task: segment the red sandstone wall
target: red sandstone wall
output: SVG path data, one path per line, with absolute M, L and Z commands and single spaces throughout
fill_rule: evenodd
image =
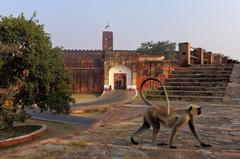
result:
M 63 55 L 66 67 L 70 70 L 72 77 L 73 82 L 72 87 L 73 92 L 84 93 L 88 93 L 97 92 L 99 93 L 103 91 L 104 81 L 104 59 L 103 54 L 101 50 L 65 50 Z M 132 68 L 135 73 L 136 69 L 136 78 L 137 89 L 139 88 L 143 80 L 149 77 L 153 77 L 159 69 L 163 69 L 163 73 L 158 77 L 162 82 L 168 77 L 172 70 L 174 70 L 176 66 L 176 62 L 168 61 L 162 61 L 140 60 L 129 58 L 132 56 L 124 56 L 125 60 L 120 60 L 122 62 L 127 65 L 128 62 L 136 62 L 135 64 L 136 68 Z M 116 59 L 108 59 L 112 63 L 119 60 L 119 58 Z M 140 56 L 143 57 L 143 55 Z
M 176 62 L 170 61 L 145 61 L 141 62 L 138 62 L 137 65 L 137 89 L 139 89 L 142 82 L 146 79 L 150 77 L 154 77 L 156 73 L 157 73 L 160 68 L 161 70 L 162 68 L 163 72 L 162 74 L 158 76 L 158 79 L 164 82 L 175 68 L 176 68 L 177 64 Z
M 68 68 L 71 74 L 72 78 L 72 88 L 73 92 L 80 93 L 94 93 L 92 92 L 101 93 L 103 90 L 104 73 L 103 64 L 103 59 L 102 52 L 98 50 L 90 50 L 92 51 L 84 50 L 65 50 L 63 55 L 64 57 L 65 66 Z

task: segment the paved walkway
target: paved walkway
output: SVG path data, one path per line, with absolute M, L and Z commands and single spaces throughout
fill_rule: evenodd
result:
M 58 114 L 54 114 L 50 112 L 46 112 L 42 113 L 33 113 L 32 116 L 33 119 L 43 120 L 56 122 L 69 123 L 74 124 L 78 124 L 87 126 L 92 124 L 92 123 L 96 121 L 96 118 L 84 117 L 74 116 L 70 115 Z
M 106 92 L 101 96 L 95 100 L 89 102 L 79 103 L 75 105 L 72 109 L 78 109 L 82 107 L 99 106 L 107 105 L 120 104 L 125 102 L 129 100 L 134 98 L 136 94 L 136 92 L 135 91 L 117 90 L 113 90 L 115 91 L 108 91 Z M 90 125 L 97 120 L 96 119 L 96 118 L 73 116 L 74 115 L 54 114 L 50 112 L 45 112 L 43 113 L 34 113 L 32 114 L 32 118 L 35 119 L 51 121 L 57 122 L 68 123 L 84 125 Z
M 95 100 L 87 102 L 79 103 L 75 104 L 73 108 L 74 109 L 76 107 L 96 106 L 104 105 L 108 105 L 121 104 L 129 100 L 133 99 L 136 95 L 136 91 L 118 90 L 113 90 L 111 91 L 105 91 L 103 95 L 102 95 L 98 98 Z

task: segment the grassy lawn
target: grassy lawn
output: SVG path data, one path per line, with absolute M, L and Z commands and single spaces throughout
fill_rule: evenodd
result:
M 95 99 L 101 95 L 100 93 L 96 93 L 86 94 L 74 93 L 73 95 L 72 93 L 72 97 L 76 100 L 76 103 L 90 101 Z
M 42 126 L 34 125 L 26 125 L 28 126 L 23 126 L 13 127 L 12 129 L 8 130 L 4 129 L 0 129 L 0 140 L 2 140 L 16 137 L 25 135 L 36 131 L 42 128 L 40 127 Z

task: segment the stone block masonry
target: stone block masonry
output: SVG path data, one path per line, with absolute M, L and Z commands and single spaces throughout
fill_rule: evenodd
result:
M 72 78 L 72 91 L 78 93 L 101 93 L 103 90 L 104 71 L 103 54 L 101 50 L 64 50 L 64 54 L 63 54 L 65 65 L 69 71 Z
M 229 81 L 226 91 L 226 93 L 224 98 L 224 102 L 225 102 L 233 104 L 240 104 L 240 64 L 234 64 L 234 65 L 230 79 L 230 83 Z

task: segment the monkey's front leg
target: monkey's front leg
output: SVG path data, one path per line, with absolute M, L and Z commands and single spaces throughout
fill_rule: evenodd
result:
M 190 130 L 191 130 L 194 136 L 198 141 L 202 147 L 213 147 L 209 144 L 205 144 L 201 139 L 196 129 L 194 124 L 193 119 L 190 119 L 188 122 Z
M 211 147 L 213 146 L 209 144 L 201 143 L 201 146 L 204 147 Z

